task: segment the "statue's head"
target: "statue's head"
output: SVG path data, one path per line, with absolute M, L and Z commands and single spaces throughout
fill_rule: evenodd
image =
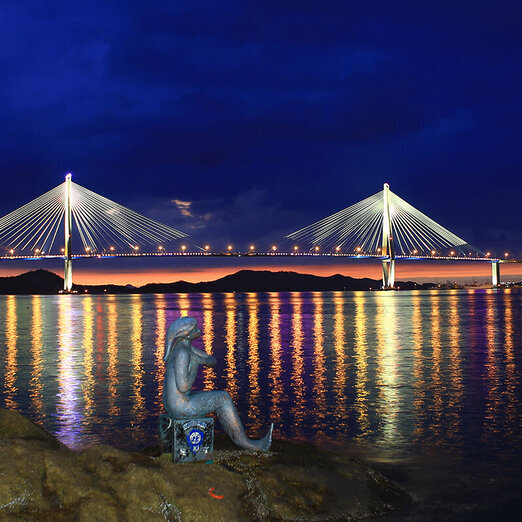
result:
M 166 334 L 165 349 L 163 360 L 166 361 L 170 355 L 172 348 L 180 339 L 187 338 L 197 327 L 197 319 L 190 317 L 180 317 L 171 324 Z

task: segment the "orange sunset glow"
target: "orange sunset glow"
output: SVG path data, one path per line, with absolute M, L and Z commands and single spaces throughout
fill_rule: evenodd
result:
M 337 274 L 359 278 L 381 279 L 382 271 L 380 262 L 361 262 L 354 261 L 344 264 L 268 264 L 232 263 L 226 266 L 203 266 L 199 263 L 195 263 L 191 266 L 177 266 L 144 268 L 132 266 L 115 266 L 108 263 L 103 268 L 99 267 L 94 268 L 77 263 L 74 268 L 74 280 L 76 284 L 96 285 L 111 284 L 140 286 L 150 283 L 167 283 L 183 280 L 189 282 L 212 281 L 244 269 L 254 270 L 291 271 L 326 277 Z M 436 282 L 455 281 L 461 282 L 473 280 L 487 282 L 491 280 L 491 267 L 489 263 L 450 263 L 398 262 L 396 266 L 396 276 L 398 281 Z M 63 272 L 59 266 L 48 266 L 43 265 L 38 267 L 26 266 L 22 269 L 14 266 L 4 266 L 0 271 L 0 276 L 13 276 L 37 268 L 45 268 L 63 277 Z M 522 280 L 522 264 L 501 264 L 501 277 L 503 281 Z

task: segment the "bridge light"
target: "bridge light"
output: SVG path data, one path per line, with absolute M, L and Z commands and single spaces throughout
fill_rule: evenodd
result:
M 433 249 L 431 252 L 431 255 L 435 255 L 436 253 L 435 249 L 434 251 Z
M 362 251 L 361 250 L 361 247 L 357 247 L 356 250 L 358 252 Z
M 455 255 L 455 253 L 456 252 L 452 251 L 450 253 L 451 256 Z
M 164 248 L 162 245 L 159 245 L 158 248 L 158 250 L 162 251 Z
M 296 246 L 298 245 L 294 246 L 294 251 L 296 251 L 297 253 L 298 249 L 298 246 Z
M 381 252 L 382 249 L 380 248 L 382 247 L 378 247 L 377 250 L 377 252 Z
M 255 246 L 254 245 L 250 245 L 250 251 L 254 251 L 255 250 Z
M 185 251 L 187 247 L 185 247 L 187 246 L 183 244 L 182 246 L 181 244 L 181 248 L 183 252 Z
M 272 247 L 272 251 L 274 251 L 274 253 L 277 249 L 277 248 L 274 244 Z
M 231 246 L 233 245 L 228 245 L 227 250 L 230 251 L 231 251 L 233 247 Z
M 139 245 L 138 247 L 137 245 L 133 247 L 135 251 L 138 251 L 139 249 Z
M 112 246 L 110 246 L 110 251 L 114 251 L 116 249 Z
M 337 253 L 341 248 L 340 246 L 337 246 L 336 249 Z
M 510 255 L 509 254 L 508 252 L 505 252 L 504 255 L 506 258 Z
M 210 247 L 209 245 L 205 245 L 204 249 L 207 251 L 211 248 Z
M 62 248 L 60 250 L 63 254 L 65 250 L 66 249 Z
M 488 252 L 486 254 L 487 257 L 491 256 L 491 254 L 492 253 Z
M 9 251 L 11 255 L 14 254 L 14 249 L 10 249 Z
M 315 251 L 318 252 L 319 250 L 319 246 L 315 246 Z
M 414 256 L 415 255 L 419 252 L 415 249 L 413 251 Z
M 85 251 L 88 252 L 91 250 L 89 246 L 87 246 L 86 248 L 85 246 Z

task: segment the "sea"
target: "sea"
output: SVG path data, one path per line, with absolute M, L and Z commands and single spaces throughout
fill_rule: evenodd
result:
M 193 343 L 219 360 L 216 369 L 200 369 L 194 389 L 229 391 L 250 437 L 261 437 L 273 421 L 275 438 L 306 441 L 368 462 L 411 493 L 416 502 L 407 512 L 382 518 L 388 520 L 507 520 L 521 512 L 522 430 L 522 288 L 380 292 L 300 292 L 109 295 L 0 296 L 0 405 L 23 413 L 75 451 L 101 443 L 127 450 L 140 450 L 158 444 L 158 416 L 163 412 L 162 399 L 164 341 L 167 326 L 180 316 L 195 316 L 204 335 Z

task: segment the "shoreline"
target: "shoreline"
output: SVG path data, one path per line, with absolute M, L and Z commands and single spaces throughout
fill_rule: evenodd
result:
M 312 289 L 308 288 L 296 289 L 267 289 L 245 290 L 208 290 L 164 291 L 149 291 L 121 292 L 122 295 L 144 295 L 167 294 L 209 294 L 232 293 L 242 294 L 249 293 L 283 293 L 302 292 L 306 293 L 321 292 L 368 292 L 419 291 L 448 290 L 499 290 L 511 288 L 522 288 L 522 285 L 514 284 L 503 284 L 495 288 L 488 284 L 471 286 L 464 285 L 458 286 L 452 286 L 436 285 L 427 287 L 420 285 L 416 288 L 405 288 L 399 287 L 391 289 L 376 288 L 362 289 Z M 118 295 L 118 293 L 112 293 L 108 292 L 93 293 L 90 295 L 100 295 L 101 293 L 113 295 Z M 55 295 L 60 295 L 65 292 L 59 292 Z M 74 293 L 81 294 L 81 292 L 72 292 Z M 432 283 L 427 283 L 427 285 L 431 285 Z M 49 296 L 54 294 L 45 294 Z
M 259 293 L 282 292 L 321 292 L 382 291 L 380 281 L 369 279 L 357 279 L 347 276 L 337 275 L 325 277 L 293 272 L 281 272 L 243 270 L 213 281 L 190 283 L 183 281 L 172 283 L 150 283 L 140 287 L 113 285 L 73 285 L 73 291 L 69 294 L 110 295 L 182 294 L 221 293 Z M 63 279 L 54 273 L 39 269 L 16 276 L 0 277 L 0 295 L 56 295 L 63 294 Z M 413 290 L 484 289 L 492 289 L 491 285 L 483 284 L 468 285 L 425 283 L 419 284 L 412 281 L 398 281 L 394 290 L 407 291 Z M 522 282 L 503 284 L 500 289 L 521 287 Z
M 0 444 L 4 457 L 0 463 L 0 513 L 11 519 L 95 520 L 238 520 L 243 519 L 260 520 L 308 518 L 315 519 L 339 519 L 376 517 L 406 510 L 412 503 L 411 496 L 373 468 L 355 459 L 326 451 L 312 444 L 275 440 L 270 452 L 264 453 L 237 449 L 221 437 L 217 437 L 217 446 L 210 460 L 183 464 L 173 464 L 169 453 L 151 456 L 144 453 L 128 452 L 104 445 L 97 445 L 79 452 L 70 450 L 42 428 L 19 413 L 11 410 L 0 409 Z M 208 493 L 211 487 L 222 498 L 213 497 Z

